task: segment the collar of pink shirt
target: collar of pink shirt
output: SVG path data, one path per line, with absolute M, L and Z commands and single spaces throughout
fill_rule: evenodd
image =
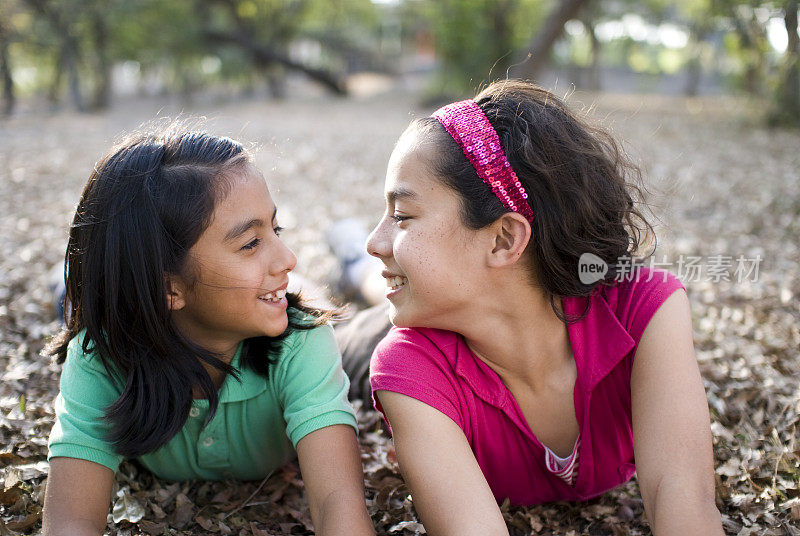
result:
M 575 405 L 580 423 L 583 406 L 583 402 L 597 385 L 637 344 L 618 319 L 602 294 L 596 293 L 590 298 L 591 306 L 586 316 L 580 321 L 568 325 L 568 331 L 577 371 L 577 379 L 575 389 Z M 507 406 L 511 393 L 504 385 L 497 374 L 486 364 L 470 353 L 459 353 L 456 358 L 455 371 L 482 400 L 501 409 Z M 564 311 L 568 317 L 579 317 L 585 308 L 586 298 L 563 298 Z
M 631 425 L 620 428 L 611 423 L 621 417 L 606 407 L 591 409 L 593 423 L 583 417 L 589 413 L 593 390 L 636 347 L 636 343 L 617 317 L 612 307 L 616 304 L 616 288 L 609 292 L 597 293 L 590 297 L 591 307 L 583 319 L 568 325 L 568 332 L 576 364 L 577 378 L 574 390 L 574 405 L 580 432 L 579 466 L 574 483 L 559 500 L 584 500 L 597 495 L 629 479 L 634 471 L 632 462 L 623 467 L 625 474 L 619 476 L 615 464 L 613 471 L 604 470 L 595 475 L 595 456 L 599 456 L 609 464 L 618 463 L 619 452 L 632 452 L 631 435 L 621 433 Z M 476 395 L 487 403 L 504 411 L 532 443 L 540 445 L 544 454 L 544 446 L 532 432 L 514 397 L 491 368 L 468 351 L 458 352 L 456 357 L 455 371 L 471 388 Z M 584 310 L 587 298 L 564 298 L 564 312 L 569 316 L 580 316 Z M 525 498 L 530 490 L 523 486 L 519 496 L 511 500 L 520 504 L 529 502 Z M 610 434 L 615 437 L 604 437 L 601 445 L 596 445 L 597 433 Z M 624 386 L 614 385 L 609 388 L 619 390 Z M 609 294 L 614 302 L 610 304 L 607 300 Z

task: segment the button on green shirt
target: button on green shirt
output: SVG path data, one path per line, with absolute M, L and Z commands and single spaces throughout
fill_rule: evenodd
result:
M 268 378 L 246 367 L 240 368 L 241 343 L 231 363 L 240 373 L 241 382 L 228 375 L 219 392 L 219 407 L 213 419 L 204 427 L 208 406 L 208 400 L 193 400 L 189 416 L 181 430 L 163 447 L 138 459 L 142 464 L 159 477 L 171 480 L 204 479 L 208 480 L 229 479 L 250 480 L 261 479 L 296 456 L 294 449 L 301 438 L 317 429 L 337 424 L 348 424 L 357 430 L 355 414 L 347 399 L 349 381 L 342 369 L 340 356 L 330 326 L 323 326 L 305 331 L 295 331 L 285 339 L 279 358 L 269 368 Z M 82 333 L 71 341 L 60 381 L 60 392 L 55 401 L 56 420 L 49 439 L 49 458 L 61 456 L 92 461 L 116 471 L 122 459 L 105 439 L 109 426 L 104 420 L 104 410 L 120 396 L 123 387 L 109 377 L 98 356 L 93 353 L 85 354 L 81 348 Z

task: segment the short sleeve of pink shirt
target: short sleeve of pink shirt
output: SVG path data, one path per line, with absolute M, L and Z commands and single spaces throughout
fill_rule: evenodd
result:
M 406 394 L 431 406 L 443 413 L 464 429 L 464 423 L 461 417 L 461 402 L 458 395 L 459 382 L 448 359 L 452 353 L 450 345 L 457 343 L 456 334 L 439 330 L 422 330 L 393 328 L 375 349 L 370 366 L 370 379 L 376 406 L 383 413 L 379 402 L 374 396 L 374 391 L 385 387 L 390 391 Z
M 493 370 L 473 355 L 460 335 L 447 331 L 423 328 L 393 328 L 375 349 L 371 362 L 370 379 L 376 408 L 383 411 L 374 393 L 383 390 L 401 393 L 426 403 L 449 417 L 463 430 L 497 500 L 511 499 L 512 504 L 532 504 L 561 500 L 585 500 L 598 495 L 630 479 L 634 472 L 630 390 L 630 377 L 635 351 L 649 321 L 663 302 L 675 291 L 684 287 L 679 280 L 666 271 L 642 268 L 630 275 L 631 279 L 600 290 L 590 298 L 564 298 L 563 303 L 567 315 L 580 315 L 590 300 L 589 313 L 581 320 L 567 326 L 577 370 L 574 398 L 576 416 L 580 427 L 579 465 L 574 483 L 570 486 L 545 468 L 544 447 L 533 434 L 513 396 Z

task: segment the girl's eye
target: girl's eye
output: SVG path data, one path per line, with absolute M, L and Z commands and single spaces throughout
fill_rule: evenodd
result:
M 409 219 L 409 217 L 407 216 L 395 213 L 391 215 L 391 217 L 395 222 L 400 223 Z
M 276 226 L 273 228 L 273 232 L 274 232 L 276 236 L 280 236 L 284 228 L 280 226 Z
M 255 238 L 250 242 L 245 245 L 240 249 L 245 250 L 250 250 L 254 249 L 258 246 L 260 242 L 260 238 Z

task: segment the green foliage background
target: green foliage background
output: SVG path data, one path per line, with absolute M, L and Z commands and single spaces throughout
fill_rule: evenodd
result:
M 395 74 L 402 59 L 414 54 L 419 34 L 429 35 L 436 55 L 436 67 L 426 92 L 433 99 L 469 94 L 489 80 L 503 77 L 530 53 L 548 56 L 555 65 L 595 70 L 601 66 L 622 68 L 656 77 L 664 74 L 687 73 L 686 94 L 696 94 L 701 73 L 720 75 L 729 90 L 772 100 L 770 116 L 783 123 L 800 123 L 800 99 L 798 50 L 777 51 L 769 43 L 767 25 L 799 7 L 797 0 L 591 0 L 584 3 L 575 20 L 585 31 L 563 33 L 553 50 L 528 51 L 530 40 L 548 24 L 565 25 L 565 20 L 552 22 L 548 17 L 562 4 L 555 0 L 401 0 L 376 2 L 372 0 L 3 0 L 0 6 L 0 70 L 5 74 L 4 99 L 44 94 L 54 104 L 68 98 L 77 108 L 105 108 L 111 67 L 128 61 L 141 78 L 158 77 L 166 91 L 186 94 L 219 83 L 247 90 L 265 79 L 277 88 L 288 70 L 314 70 L 334 88 L 353 70 L 376 70 Z M 632 16 L 654 28 L 667 22 L 688 34 L 687 45 L 678 49 L 625 36 L 601 43 L 594 33 L 598 25 Z M 300 43 L 316 49 L 298 62 L 291 55 Z M 587 89 L 601 89 L 595 74 Z M 385 46 L 396 30 L 400 43 Z

